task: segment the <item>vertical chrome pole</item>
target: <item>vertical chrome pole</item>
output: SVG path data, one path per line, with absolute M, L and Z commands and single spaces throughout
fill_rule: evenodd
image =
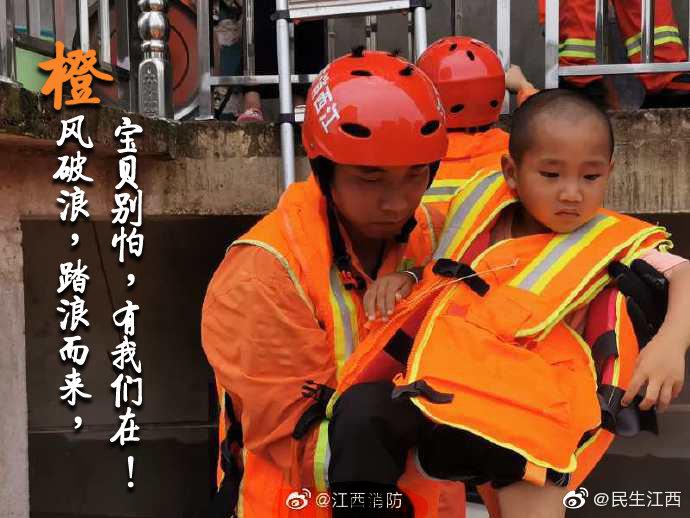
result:
M 558 71 L 559 67 L 559 0 L 546 0 L 545 38 L 545 88 L 557 88 L 559 83 L 559 75 Z
M 654 12 L 655 4 L 654 0 L 641 0 L 641 63 L 649 63 L 653 62 L 654 34 Z

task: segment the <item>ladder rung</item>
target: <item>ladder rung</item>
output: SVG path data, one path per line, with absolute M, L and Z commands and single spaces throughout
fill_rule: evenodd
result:
M 279 75 L 254 75 L 252 76 L 210 76 L 210 86 L 224 86 L 241 85 L 250 86 L 254 85 L 279 84 Z M 291 82 L 294 84 L 310 84 L 318 76 L 315 74 L 308 74 L 294 75 L 291 76 Z
M 569 66 L 558 66 L 558 76 L 575 76 L 598 75 L 627 74 L 650 73 L 685 72 L 690 72 L 690 62 L 676 62 L 670 63 L 638 63 L 634 64 L 630 63 L 616 64 L 585 65 Z

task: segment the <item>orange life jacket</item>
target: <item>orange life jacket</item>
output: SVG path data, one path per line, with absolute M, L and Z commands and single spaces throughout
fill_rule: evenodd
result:
M 572 473 L 577 466 L 576 455 L 584 434 L 599 427 L 601 412 L 596 392 L 598 382 L 589 345 L 562 321 L 568 313 L 588 303 L 611 282 L 605 267 L 614 259 L 628 264 L 649 248 L 668 245 L 664 230 L 602 208 L 591 222 L 570 234 L 544 234 L 503 241 L 487 248 L 473 246 L 504 208 L 516 201 L 499 172 L 479 173 L 454 199 L 434 259 L 445 258 L 466 262 L 481 278 L 454 283 L 433 274 L 430 265 L 418 290 L 402 303 L 393 319 L 370 333 L 350 362 L 338 388 L 339 394 L 352 384 L 362 381 L 361 374 L 418 309 L 434 300 L 417 333 L 405 373 L 394 380 L 400 388 L 423 380 L 431 389 L 433 402 L 421 396 L 411 399 L 431 420 L 471 431 L 495 443 L 521 453 L 529 462 L 527 478 L 543 485 L 546 468 Z M 628 324 L 621 336 L 636 347 L 635 337 Z M 618 372 L 611 383 L 627 382 L 630 374 Z M 482 296 L 478 293 L 477 282 L 489 290 Z
M 433 182 L 429 189 L 424 194 L 422 202 L 445 215 L 451 200 L 458 190 L 464 186 L 478 171 L 483 169 L 492 170 L 501 169 L 501 157 L 508 152 L 509 134 L 498 128 L 492 128 L 487 131 L 474 133 L 462 132 L 448 132 L 449 144 L 446 157 L 442 160 Z
M 328 341 L 323 344 L 323 349 L 314 353 L 324 365 L 324 372 L 332 372 L 332 377 L 326 384 L 336 386 L 352 352 L 368 331 L 362 326 L 366 319 L 362 304 L 362 292 L 346 290 L 338 270 L 333 264 L 325 201 L 314 179 L 291 185 L 281 198 L 277 208 L 230 246 L 258 246 L 272 254 L 284 267 L 294 283 L 294 287 L 313 311 L 315 317 L 327 332 Z M 300 510 L 290 510 L 285 503 L 288 495 L 295 491 L 300 492 L 302 487 L 291 487 L 279 470 L 268 461 L 244 449 L 242 453 L 243 473 L 236 516 L 247 518 L 288 517 L 327 517 L 331 514 L 328 508 L 318 508 L 313 498 L 307 507 Z M 421 476 L 408 458 L 408 467 L 399 484 L 411 498 L 419 517 L 435 517 L 442 484 Z M 429 261 L 436 244 L 432 222 L 427 210 L 421 206 L 415 215 L 418 223 L 410 236 L 400 268 L 424 264 Z M 310 491 L 322 492 L 327 490 L 329 448 L 328 437 L 328 422 L 324 420 L 319 426 L 317 445 L 313 461 L 315 486 Z M 221 407 L 219 428 L 221 445 L 230 424 L 224 390 L 218 386 L 219 399 Z M 285 394 L 287 404 L 302 395 Z M 224 474 L 219 460 L 218 471 L 219 487 Z M 295 448 L 299 448 L 299 441 L 295 441 Z M 462 506 L 464 510 L 464 492 Z

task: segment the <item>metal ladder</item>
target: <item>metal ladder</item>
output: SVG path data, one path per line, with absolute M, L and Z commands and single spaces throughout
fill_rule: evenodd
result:
M 275 14 L 277 41 L 278 75 L 255 76 L 254 61 L 252 14 L 253 0 L 245 0 L 245 39 L 244 44 L 245 76 L 211 76 L 208 46 L 210 21 L 208 4 L 202 1 L 197 4 L 197 22 L 201 77 L 199 95 L 199 120 L 212 119 L 212 86 L 279 84 L 281 147 L 284 183 L 286 187 L 295 181 L 294 124 L 303 121 L 304 111 L 295 112 L 292 99 L 292 83 L 310 83 L 317 75 L 297 75 L 292 73 L 293 61 L 292 37 L 295 20 L 326 20 L 329 62 L 334 59 L 334 19 L 349 16 L 365 16 L 367 49 L 376 49 L 376 15 L 408 11 L 408 36 L 410 51 L 414 50 L 414 56 L 419 56 L 427 46 L 426 17 L 427 0 L 276 0 L 276 10 Z M 412 26 L 415 30 L 412 37 Z

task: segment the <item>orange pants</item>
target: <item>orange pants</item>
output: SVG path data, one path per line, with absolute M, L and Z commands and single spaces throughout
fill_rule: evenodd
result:
M 595 0 L 560 0 L 560 65 L 583 65 L 596 63 L 595 46 Z M 671 0 L 657 0 L 655 4 L 654 29 L 654 61 L 659 62 L 674 62 L 687 61 L 687 57 L 672 9 Z M 614 5 L 620 31 L 623 36 L 629 60 L 634 63 L 640 62 L 641 53 L 641 0 L 612 0 Z M 648 92 L 657 92 L 665 88 L 679 73 L 665 73 L 663 74 L 643 74 L 638 76 Z M 593 81 L 601 78 L 601 76 L 574 76 L 566 78 L 570 83 L 580 86 L 584 86 Z

